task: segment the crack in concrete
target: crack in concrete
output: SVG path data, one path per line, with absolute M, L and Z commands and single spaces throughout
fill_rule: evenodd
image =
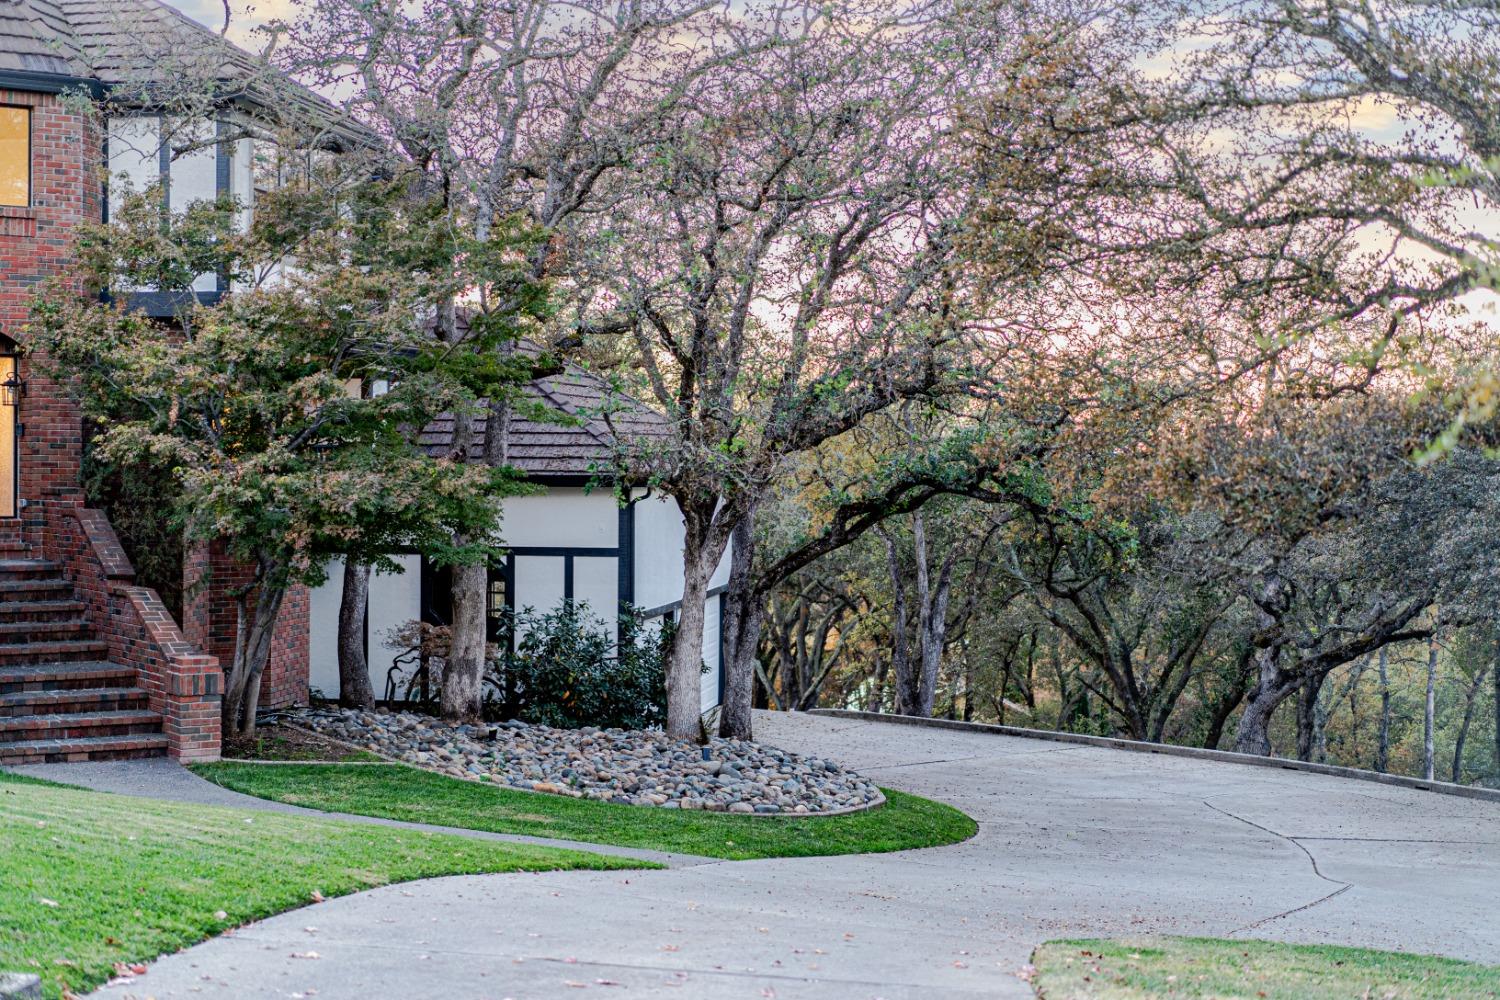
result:
M 1500 841 L 1468 840 L 1449 840 L 1410 838 L 1344 837 L 1303 835 L 1287 837 L 1295 841 L 1350 842 L 1430 844 L 1451 845 L 1500 846 Z
M 915 990 L 931 989 L 930 984 L 906 983 L 890 980 L 868 980 L 821 974 L 821 970 L 800 974 L 788 970 L 769 972 L 750 969 L 736 970 L 691 965 L 681 966 L 660 965 L 649 963 L 615 962 L 591 959 L 563 959 L 547 956 L 534 956 L 525 960 L 568 966 L 631 970 L 656 973 L 710 976 L 743 979 L 762 979 L 783 982 L 799 982 L 809 984 L 830 983 L 877 988 L 897 987 Z M 961 993 L 955 994 L 945 987 L 945 995 L 994 995 L 987 992 L 982 994 L 960 987 Z
M 1243 933 L 1280 919 L 1311 909 L 1352 889 L 1353 883 L 1332 878 L 1321 871 L 1316 856 L 1299 840 L 1214 805 L 1203 799 L 1202 804 L 1211 810 L 1293 845 L 1306 856 L 1316 877 L 1339 888 L 1323 896 L 1293 908 L 1270 915 L 1230 931 L 1231 935 Z
M 1037 755 L 1070 752 L 1092 749 L 1086 746 L 1069 746 L 1013 753 L 993 754 L 979 754 L 902 763 L 871 766 L 862 766 L 856 769 L 861 772 L 866 772 L 915 767 L 973 760 L 986 760 L 1003 761 L 1015 758 Z

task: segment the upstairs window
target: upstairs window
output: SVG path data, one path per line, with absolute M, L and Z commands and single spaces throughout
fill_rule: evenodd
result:
M 22 107 L 0 107 L 0 206 L 29 206 L 31 202 L 31 132 L 30 109 Z

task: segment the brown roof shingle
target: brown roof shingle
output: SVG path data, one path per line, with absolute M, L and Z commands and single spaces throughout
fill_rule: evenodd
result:
M 612 477 L 617 444 L 626 445 L 644 440 L 659 440 L 671 433 L 667 418 L 637 401 L 613 392 L 605 380 L 575 365 L 566 365 L 561 372 L 536 379 L 524 389 L 528 398 L 558 412 L 561 419 L 576 418 L 577 424 L 548 422 L 518 416 L 511 421 L 510 459 L 512 464 L 537 480 L 598 476 L 606 479 Z M 452 447 L 453 417 L 447 413 L 425 427 L 419 441 L 430 455 L 446 454 Z M 486 431 L 484 418 L 475 420 L 475 455 L 482 449 Z M 608 421 L 600 415 L 608 410 Z

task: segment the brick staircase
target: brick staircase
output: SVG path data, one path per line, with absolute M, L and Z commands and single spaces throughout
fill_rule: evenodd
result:
M 138 686 L 135 668 L 108 662 L 108 644 L 97 637 L 85 617 L 85 608 L 57 563 L 32 557 L 25 543 L 0 536 L 0 765 L 164 756 L 167 746 L 160 716 L 149 710 L 147 693 Z

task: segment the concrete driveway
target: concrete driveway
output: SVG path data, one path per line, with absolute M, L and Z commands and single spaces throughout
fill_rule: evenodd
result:
M 345 897 L 258 923 L 155 963 L 146 977 L 96 994 L 113 998 L 471 998 L 529 1000 L 576 996 L 701 999 L 1028 998 L 1032 992 L 1016 975 L 1036 943 L 1059 937 L 1161 934 L 1228 935 L 1406 949 L 1500 963 L 1500 804 L 1316 775 L 1001 736 L 818 717 L 762 714 L 757 736 L 786 748 L 832 756 L 893 787 L 956 803 L 980 821 L 978 837 L 953 847 L 872 856 L 702 864 L 658 872 L 507 875 L 438 879 Z

